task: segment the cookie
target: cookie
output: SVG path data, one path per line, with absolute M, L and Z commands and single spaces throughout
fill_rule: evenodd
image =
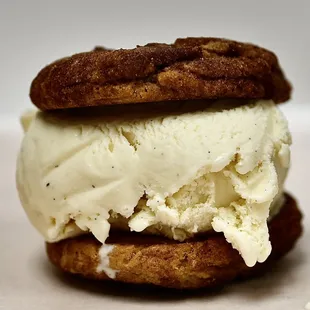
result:
M 301 214 L 294 199 L 286 194 L 286 201 L 279 214 L 272 219 L 269 224 L 270 238 L 272 245 L 272 253 L 266 262 L 257 264 L 252 268 L 247 267 L 238 252 L 231 247 L 222 234 L 216 233 L 183 242 L 178 242 L 161 237 L 127 233 L 112 233 L 107 242 L 114 246 L 109 256 L 111 269 L 118 270 L 115 279 L 111 279 L 103 272 L 97 272 L 99 262 L 99 252 L 101 245 L 91 234 L 64 240 L 57 243 L 46 243 L 48 257 L 51 262 L 65 272 L 99 280 L 115 280 L 128 283 L 149 284 L 180 289 L 190 289 L 206 287 L 212 288 L 232 281 L 238 278 L 249 278 L 267 271 L 276 261 L 291 249 L 302 232 L 301 223 Z
M 254 45 L 229 40 L 213 38 L 188 38 L 176 40 L 172 45 L 153 43 L 127 50 L 110 50 L 98 47 L 93 51 L 74 55 L 57 61 L 44 68 L 33 81 L 30 92 L 31 101 L 41 110 L 48 110 L 107 105 L 156 102 L 164 101 L 235 98 L 252 99 L 272 99 L 278 103 L 288 100 L 290 96 L 291 88 L 280 67 L 277 58 L 272 52 Z

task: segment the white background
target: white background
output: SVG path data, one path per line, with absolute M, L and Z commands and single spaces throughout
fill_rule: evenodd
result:
M 284 310 L 302 309 L 310 297 L 309 230 L 310 220 L 309 178 L 310 136 L 310 34 L 310 0 L 267 0 L 253 1 L 249 0 L 177 1 L 115 1 L 15 0 L 0 0 L 0 198 L 0 309 L 10 310 L 79 309 L 109 309 L 113 308 L 142 309 L 157 309 L 159 304 L 162 309 L 260 309 Z M 305 232 L 295 251 L 291 252 L 270 274 L 261 279 L 233 285 L 212 294 L 174 294 L 125 286 L 100 286 L 95 283 L 83 282 L 61 277 L 48 263 L 44 253 L 42 239 L 30 225 L 19 203 L 15 188 L 15 160 L 22 136 L 18 120 L 20 113 L 31 106 L 28 96 L 31 81 L 42 67 L 60 57 L 91 49 L 96 45 L 118 48 L 127 48 L 153 41 L 173 42 L 176 37 L 188 36 L 218 36 L 256 43 L 275 51 L 284 69 L 295 88 L 293 100 L 282 107 L 289 121 L 294 143 L 292 149 L 292 167 L 287 182 L 287 189 L 297 197 L 305 215 Z

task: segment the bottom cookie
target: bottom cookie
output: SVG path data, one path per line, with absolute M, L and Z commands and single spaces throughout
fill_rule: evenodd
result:
M 178 242 L 161 237 L 124 232 L 112 232 L 106 243 L 113 247 L 107 247 L 109 254 L 109 264 L 110 272 L 106 270 L 110 277 L 104 271 L 97 271 L 101 261 L 99 253 L 102 244 L 91 234 L 64 240 L 56 243 L 46 243 L 47 254 L 51 262 L 65 272 L 76 274 L 89 278 L 101 280 L 111 280 L 130 283 L 143 284 L 152 284 L 164 287 L 183 289 L 192 289 L 206 287 L 210 288 L 219 286 L 238 278 L 249 278 L 265 272 L 281 257 L 291 250 L 302 231 L 301 220 L 302 216 L 294 199 L 286 193 L 285 203 L 280 212 L 268 223 L 272 249 L 272 253 L 264 263 L 258 263 L 252 268 L 247 267 L 238 252 L 231 247 L 222 234 L 216 233 L 198 237 L 184 242 Z M 115 273 L 115 278 L 111 278 Z

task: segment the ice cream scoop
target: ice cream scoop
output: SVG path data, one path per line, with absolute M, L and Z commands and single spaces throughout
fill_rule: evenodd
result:
M 183 242 L 196 234 L 210 231 L 223 232 L 228 242 L 239 251 L 248 266 L 265 261 L 271 252 L 267 223 L 269 217 L 277 213 L 281 206 L 284 181 L 288 170 L 291 139 L 286 120 L 273 102 L 266 100 L 249 101 L 246 105 L 223 100 L 210 107 L 189 112 L 185 107 L 182 111 L 151 114 L 140 112 L 136 115 L 114 115 L 96 111 L 87 115 L 61 112 L 56 113 L 38 112 L 24 116 L 23 122 L 26 132 L 18 159 L 17 182 L 21 201 L 32 223 L 43 235 L 47 241 L 54 242 L 90 231 L 103 244 L 109 235 L 110 225 L 133 231 L 160 234 Z

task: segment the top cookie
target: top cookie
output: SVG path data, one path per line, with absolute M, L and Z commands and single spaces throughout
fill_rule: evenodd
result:
M 215 99 L 232 98 L 255 99 L 272 99 L 278 103 L 288 100 L 290 96 L 291 88 L 280 67 L 277 58 L 272 52 L 254 45 L 224 39 L 212 38 L 186 38 L 177 40 L 172 44 L 153 43 L 128 50 L 108 50 L 100 47 L 90 52 L 77 54 L 57 61 L 44 68 L 32 82 L 30 96 L 33 103 L 41 110 L 47 110 L 106 105 L 196 99 Z

